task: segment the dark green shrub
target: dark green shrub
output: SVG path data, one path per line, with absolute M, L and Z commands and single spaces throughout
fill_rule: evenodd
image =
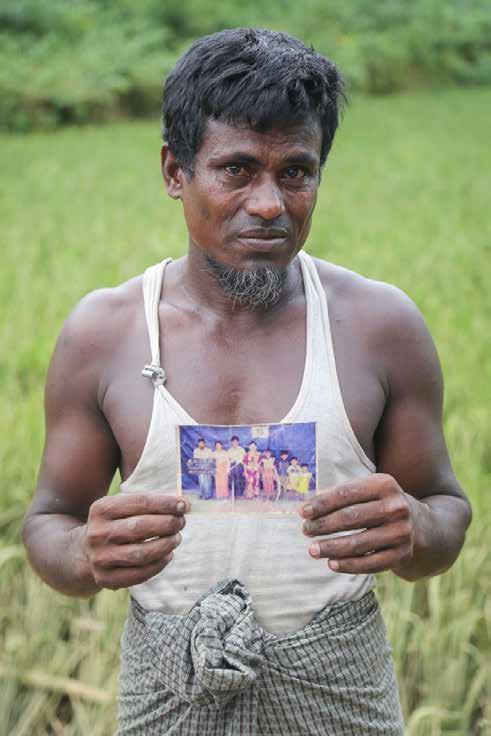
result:
M 456 84 L 491 84 L 491 3 L 487 0 L 330 0 L 279 0 L 265 9 L 260 0 L 229 0 L 211 4 L 202 0 L 76 0 L 3 0 L 0 9 L 0 128 L 19 131 L 90 120 L 102 120 L 123 115 L 138 116 L 157 113 L 160 108 L 162 80 L 181 51 L 197 36 L 232 26 L 260 25 L 291 32 L 335 60 L 349 84 L 349 89 L 375 94 L 385 94 L 419 85 Z

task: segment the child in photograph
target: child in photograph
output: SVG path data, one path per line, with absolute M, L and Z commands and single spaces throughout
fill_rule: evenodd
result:
M 257 497 L 259 493 L 260 467 L 260 456 L 258 452 L 256 443 L 251 442 L 243 460 L 246 485 L 244 494 L 245 498 L 251 499 Z
M 288 480 L 287 490 L 291 492 L 298 493 L 298 483 L 301 470 L 297 457 L 292 457 L 289 465 L 287 470 Z
M 221 499 L 228 498 L 229 492 L 228 486 L 229 482 L 230 460 L 227 451 L 223 449 L 223 444 L 219 441 L 215 441 L 215 449 L 212 454 L 212 455 L 216 462 L 215 469 L 215 494 L 217 499 Z
M 302 464 L 300 473 L 297 477 L 297 493 L 304 495 L 308 494 L 309 491 L 310 481 L 312 477 L 312 473 L 310 472 L 307 464 Z
M 239 444 L 240 441 L 238 436 L 235 435 L 231 437 L 231 445 L 227 452 L 230 462 L 229 484 L 229 488 L 234 497 L 237 498 L 242 497 L 244 492 L 244 469 L 243 462 L 245 451 Z
M 278 477 L 275 464 L 277 460 L 273 457 L 270 449 L 266 449 L 260 461 L 261 473 L 261 477 L 264 493 L 268 500 L 274 492 L 274 485 L 275 481 L 278 481 Z
M 211 499 L 213 494 L 212 489 L 212 472 L 208 473 L 198 473 L 198 481 L 200 493 L 200 498 L 205 499 Z M 198 438 L 197 445 L 193 452 L 193 458 L 200 460 L 213 460 L 213 453 L 211 449 L 207 447 L 204 438 Z M 188 460 L 188 465 L 191 463 Z
M 289 451 L 287 450 L 282 450 L 277 464 L 277 472 L 279 480 L 279 487 L 278 491 L 281 493 L 286 492 L 288 487 L 288 475 L 289 459 L 288 461 Z

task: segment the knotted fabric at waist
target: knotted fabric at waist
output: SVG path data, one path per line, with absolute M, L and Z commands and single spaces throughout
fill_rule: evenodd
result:
M 250 594 L 240 581 L 226 578 L 200 598 L 186 616 L 171 615 L 145 610 L 132 598 L 131 603 L 135 618 L 148 627 L 148 644 L 153 649 L 161 681 L 187 702 L 193 703 L 222 705 L 255 682 L 269 652 L 293 644 L 297 647 L 302 645 L 302 640 L 311 638 L 317 630 L 327 637 L 331 631 L 341 635 L 344 628 L 352 628 L 378 610 L 378 603 L 372 591 L 359 600 L 335 605 L 320 611 L 304 629 L 287 635 L 277 636 L 262 629 L 256 622 Z
M 186 615 L 171 615 L 144 609 L 132 598 L 122 638 L 120 685 L 117 736 L 278 736 L 294 736 L 323 733 L 402 736 L 402 717 L 389 646 L 376 597 L 372 590 L 357 600 L 334 604 L 320 611 L 305 628 L 286 635 L 276 635 L 266 631 L 257 623 L 249 591 L 236 579 L 226 579 L 217 584 L 198 600 Z

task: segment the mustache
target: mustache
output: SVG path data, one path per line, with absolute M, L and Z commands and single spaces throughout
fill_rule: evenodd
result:
M 288 229 L 281 227 L 256 227 L 252 228 L 249 228 L 239 231 L 238 236 L 248 238 L 269 239 L 284 238 L 288 236 Z
M 291 228 L 291 224 L 280 218 L 279 219 L 270 221 L 257 221 L 239 222 L 234 229 L 239 236 L 246 237 L 272 237 L 276 238 L 280 237 L 284 237 L 290 233 Z

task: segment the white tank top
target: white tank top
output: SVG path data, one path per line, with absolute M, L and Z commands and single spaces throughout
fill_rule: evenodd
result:
M 319 610 L 335 602 L 358 599 L 375 585 L 373 575 L 349 575 L 330 571 L 325 560 L 312 559 L 307 551 L 312 541 L 302 533 L 299 514 L 250 513 L 206 513 L 193 515 L 191 510 L 182 534 L 182 541 L 169 565 L 148 581 L 130 588 L 131 595 L 145 608 L 172 614 L 185 614 L 201 595 L 224 577 L 238 578 L 250 592 L 258 621 L 266 630 L 276 634 L 288 633 L 304 627 Z M 331 336 L 326 295 L 312 258 L 301 250 L 299 257 L 306 301 L 306 358 L 301 386 L 295 402 L 281 423 L 316 422 L 318 489 L 324 489 L 353 478 L 363 478 L 376 471 L 375 467 L 358 442 L 345 411 L 337 375 Z M 162 492 L 175 495 L 179 470 L 176 426 L 197 424 L 165 387 L 157 371 L 153 378 L 155 386 L 152 417 L 143 452 L 133 472 L 121 485 L 121 492 Z M 145 270 L 143 278 L 143 293 L 150 343 L 152 366 L 160 366 L 159 333 L 159 304 L 164 272 L 170 258 Z

